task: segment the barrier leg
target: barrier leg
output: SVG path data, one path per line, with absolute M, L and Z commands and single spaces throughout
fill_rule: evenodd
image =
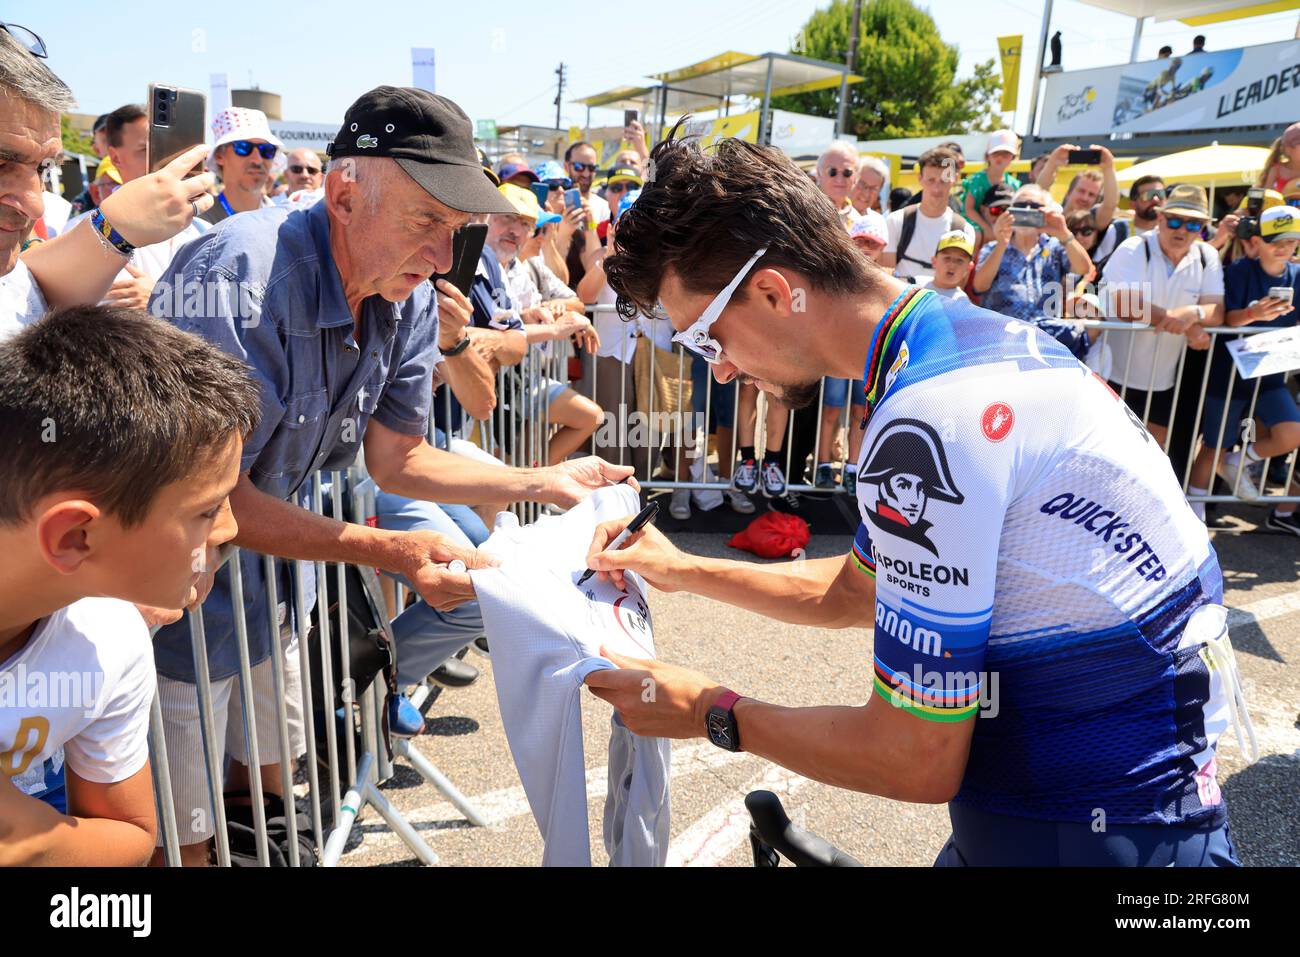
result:
M 351 787 L 343 797 L 339 814 L 335 817 L 335 825 L 330 834 L 322 854 L 321 867 L 337 867 L 351 832 L 352 827 L 364 803 L 364 794 L 372 760 L 372 755 L 367 753 L 362 758 Z
M 164 858 L 168 867 L 181 867 L 177 825 L 169 764 L 167 754 L 160 701 L 156 691 L 151 701 L 150 722 L 148 738 L 152 777 L 160 827 L 162 831 Z
M 487 821 L 477 809 L 450 780 L 406 739 L 395 739 L 394 744 L 395 753 L 405 758 L 418 773 L 448 799 L 464 816 L 474 826 L 487 827 Z

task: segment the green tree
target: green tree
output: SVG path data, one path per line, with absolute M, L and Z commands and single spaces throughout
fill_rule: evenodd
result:
M 92 143 L 90 138 L 76 131 L 72 126 L 68 114 L 62 114 L 60 118 L 61 135 L 63 147 L 66 152 L 82 154 L 93 159 Z
M 908 0 L 864 0 L 858 46 L 852 70 L 866 80 L 848 87 L 850 105 L 846 133 L 860 139 L 896 138 L 992 130 L 1002 125 L 997 109 L 1001 86 L 1000 72 L 991 59 L 976 65 L 973 77 L 957 80 L 958 47 L 944 42 L 931 15 Z M 796 39 L 791 52 L 833 62 L 843 62 L 849 46 L 853 0 L 833 0 L 827 8 L 814 12 Z M 839 87 L 827 90 L 786 96 L 773 100 L 774 107 L 828 117 L 836 116 Z

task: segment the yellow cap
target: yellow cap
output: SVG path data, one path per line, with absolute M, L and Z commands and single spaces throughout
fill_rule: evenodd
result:
M 960 249 L 973 258 L 974 252 L 974 244 L 964 230 L 954 230 L 945 233 L 939 238 L 936 248 L 936 254 L 941 251 L 950 248 Z
M 498 187 L 498 190 L 514 208 L 518 215 L 535 221 L 541 216 L 541 208 L 534 193 L 529 189 L 510 183 L 505 183 Z
M 122 184 L 121 174 L 117 169 L 110 156 L 106 154 L 100 161 L 95 174 L 96 179 L 107 176 L 115 182 L 120 185 Z

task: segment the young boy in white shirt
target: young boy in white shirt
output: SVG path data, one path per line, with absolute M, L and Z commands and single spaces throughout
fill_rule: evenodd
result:
M 0 865 L 120 866 L 145 864 L 154 850 L 156 825 L 147 742 L 150 707 L 156 684 L 150 634 L 135 604 L 173 609 L 194 605 L 211 583 L 204 570 L 217 566 L 217 548 L 238 532 L 227 499 L 239 477 L 240 452 L 259 415 L 258 388 L 245 365 L 197 338 L 130 308 L 94 306 L 53 312 L 0 345 L 0 560 Z
M 933 276 L 919 281 L 918 285 L 932 289 L 941 295 L 955 300 L 968 301 L 969 298 L 962 288 L 968 281 L 973 267 L 974 245 L 967 233 L 961 230 L 954 230 L 943 234 L 938 241 L 935 254 L 932 258 Z

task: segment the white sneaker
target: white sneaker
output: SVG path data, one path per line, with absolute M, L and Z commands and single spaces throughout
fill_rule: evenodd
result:
M 687 520 L 691 518 L 692 512 L 690 500 L 691 492 L 690 488 L 679 488 L 673 490 L 669 507 L 669 512 L 672 517 L 679 520 Z
M 1246 501 L 1253 501 L 1259 498 L 1259 489 L 1252 477 L 1251 462 L 1241 469 L 1241 475 L 1237 475 L 1243 455 L 1239 452 L 1229 452 L 1223 454 L 1218 462 L 1217 473 L 1231 488 L 1236 481 L 1234 494 Z
M 724 493 L 728 503 L 732 510 L 740 514 L 751 514 L 755 512 L 755 506 L 751 500 L 744 494 L 738 491 L 729 490 Z
M 786 481 L 785 476 L 778 462 L 766 462 L 762 468 L 761 475 L 763 495 L 768 498 L 775 498 L 784 495 L 786 490 Z

